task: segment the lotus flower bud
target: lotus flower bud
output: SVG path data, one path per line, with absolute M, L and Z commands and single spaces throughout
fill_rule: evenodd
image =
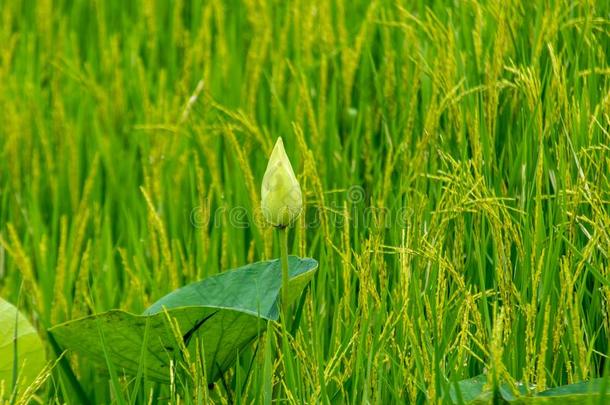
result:
M 271 155 L 263 178 L 261 190 L 261 206 L 263 215 L 266 221 L 275 226 L 282 228 L 288 226 L 298 217 L 302 210 L 302 196 L 301 189 L 284 148 L 281 136 L 277 140 Z

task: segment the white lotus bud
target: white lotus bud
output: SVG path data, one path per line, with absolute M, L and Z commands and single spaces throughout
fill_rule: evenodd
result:
M 292 223 L 300 214 L 302 210 L 302 196 L 301 189 L 284 148 L 282 138 L 279 136 L 272 152 L 263 178 L 261 190 L 261 206 L 263 215 L 266 221 L 277 227 L 285 227 Z

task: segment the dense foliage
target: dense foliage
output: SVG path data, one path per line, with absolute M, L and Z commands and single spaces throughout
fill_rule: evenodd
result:
M 92 403 L 213 400 L 248 404 L 273 396 L 294 402 L 405 403 L 448 400 L 451 383 L 487 373 L 487 381 L 532 384 L 535 391 L 602 376 L 610 338 L 610 38 L 610 2 L 599 0 L 406 1 L 282 0 L 138 1 L 0 0 L 0 296 L 17 304 L 49 343 L 46 328 L 70 319 L 115 308 L 138 313 L 171 290 L 228 268 L 280 256 L 273 232 L 260 221 L 260 183 L 275 139 L 281 135 L 303 191 L 305 212 L 290 234 L 291 254 L 316 258 L 321 265 L 304 296 L 301 324 L 289 339 L 273 326 L 260 348 L 253 346 L 212 390 L 198 375 L 169 386 L 94 367 L 79 355 L 67 354 L 78 385 Z M 43 402 L 78 401 L 74 381 L 56 366 L 38 395 Z

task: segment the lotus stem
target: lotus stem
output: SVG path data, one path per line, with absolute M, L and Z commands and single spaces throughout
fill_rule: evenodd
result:
M 280 252 L 282 273 L 281 302 L 281 306 L 286 314 L 288 307 L 288 289 L 289 281 L 288 258 L 288 232 L 287 227 L 279 227 L 280 248 Z

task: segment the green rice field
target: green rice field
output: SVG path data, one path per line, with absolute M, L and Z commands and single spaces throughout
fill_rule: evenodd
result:
M 16 312 L 0 321 L 0 404 L 504 404 L 610 404 L 610 59 L 610 1 L 599 0 L 0 0 L 0 295 L 32 325 L 30 341 L 20 341 Z M 123 345 L 118 322 L 100 326 L 103 312 L 135 317 L 173 290 L 251 263 L 284 258 L 283 235 L 289 254 L 316 260 L 290 258 L 290 271 L 306 271 L 308 279 L 280 301 L 280 260 L 275 262 L 273 302 L 282 304 L 267 318 L 247 315 L 254 334 L 222 335 L 228 359 L 222 366 L 205 363 L 212 345 L 204 338 L 193 339 L 166 308 L 144 329 L 145 342 L 176 335 L 179 355 L 147 350 L 140 337 Z M 261 185 L 276 138 L 281 137 L 302 193 L 302 213 L 286 230 L 273 229 L 261 214 Z M 204 296 L 245 301 L 252 283 L 236 279 Z M 157 355 L 168 366 L 154 374 L 144 358 Z M 88 329 L 69 322 L 85 317 L 98 323 Z M 41 349 L 23 365 L 21 350 Z M 69 335 L 48 330 L 73 324 Z M 120 356 L 131 357 L 134 369 L 124 367 Z M 179 307 L 200 305 L 187 299 Z

